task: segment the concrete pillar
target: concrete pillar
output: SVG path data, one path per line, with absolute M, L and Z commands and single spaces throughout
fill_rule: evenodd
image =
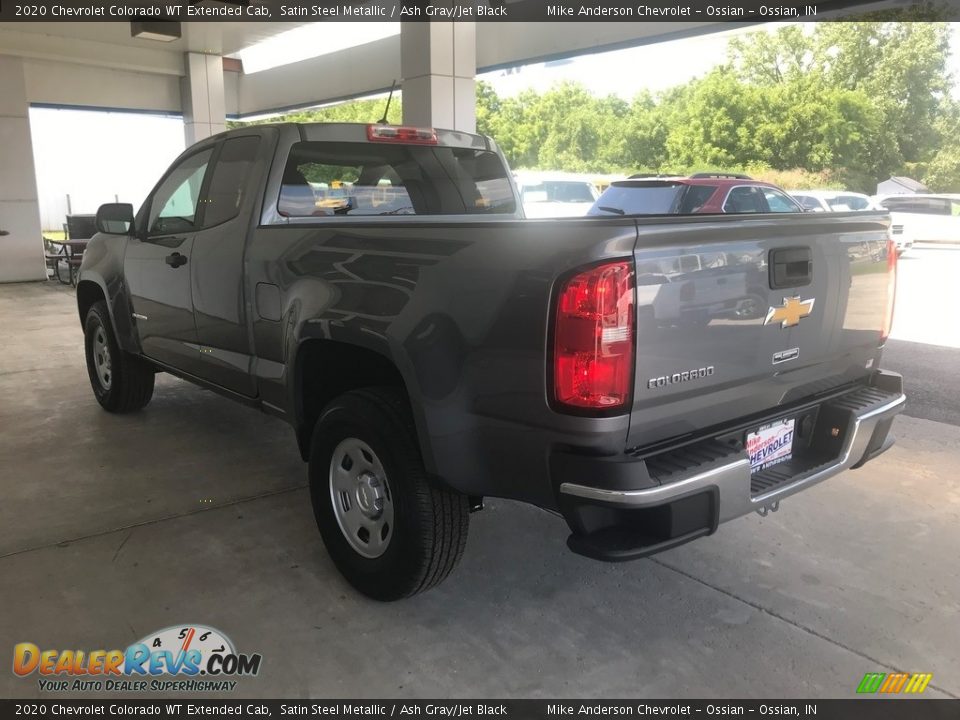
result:
M 22 58 L 0 55 L 0 172 L 0 282 L 43 280 L 46 276 L 35 169 L 29 119 L 29 111 L 23 62 Z
M 223 68 L 221 56 L 190 52 L 185 54 L 186 76 L 182 81 L 182 103 L 186 144 L 189 146 L 207 137 L 226 130 L 226 119 Z
M 476 56 L 476 28 L 474 22 L 406 22 L 401 24 L 401 62 L 403 110 L 403 123 L 409 125 L 435 127 L 475 132 L 476 126 L 475 96 Z

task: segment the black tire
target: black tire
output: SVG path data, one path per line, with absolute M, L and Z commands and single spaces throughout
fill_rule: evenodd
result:
M 329 554 L 340 572 L 355 589 L 376 600 L 391 601 L 412 596 L 436 586 L 448 576 L 458 563 L 465 548 L 469 524 L 469 503 L 467 497 L 430 481 L 424 468 L 406 395 L 396 389 L 386 387 L 355 390 L 339 396 L 324 409 L 313 431 L 309 461 L 309 477 L 312 504 L 317 524 Z M 340 526 L 349 511 L 365 512 L 360 506 L 365 500 L 357 495 L 354 507 L 345 512 L 341 504 L 335 511 L 334 489 L 334 456 L 341 457 L 351 445 L 367 447 L 385 475 L 380 485 L 383 502 L 390 504 L 391 523 L 382 529 L 388 534 L 378 557 L 361 555 L 364 527 L 349 541 L 348 531 Z M 349 475 L 345 457 L 339 465 Z M 344 483 L 360 482 L 347 478 Z M 370 470 L 370 478 L 378 474 Z
M 115 336 L 105 302 L 101 300 L 93 304 L 87 314 L 84 325 L 86 359 L 88 374 L 95 397 L 101 406 L 109 412 L 122 413 L 137 411 L 146 406 L 152 398 L 155 379 L 155 369 L 145 361 L 120 349 Z

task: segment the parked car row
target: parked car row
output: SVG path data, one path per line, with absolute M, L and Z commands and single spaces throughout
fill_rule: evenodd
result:
M 892 235 L 900 256 L 918 242 L 960 242 L 960 198 L 948 195 L 920 194 L 878 196 L 873 199 L 877 207 L 890 211 Z
M 752 179 L 743 174 L 722 174 L 701 173 L 686 177 L 666 177 L 635 175 L 625 180 L 612 183 L 588 211 L 588 215 L 656 215 L 667 214 L 803 212 L 803 208 L 785 192 L 774 185 Z
M 816 212 L 845 211 L 856 211 L 878 209 L 871 198 L 865 194 L 847 191 L 825 190 L 797 190 L 789 192 L 791 196 L 800 203 L 805 210 Z
M 524 209 L 525 216 L 529 218 L 573 217 L 586 215 L 600 195 L 594 181 L 575 174 L 561 173 L 516 173 L 514 177 Z
M 930 241 L 960 242 L 960 196 L 926 194 L 869 196 L 865 194 L 846 190 L 819 190 L 813 189 L 785 191 L 775 185 L 735 173 L 698 173 L 688 177 L 640 174 L 621 179 L 604 177 L 602 191 L 595 180 L 587 176 L 564 173 L 537 173 L 521 172 L 514 175 L 526 218 L 593 216 L 676 215 L 710 213 L 765 213 L 840 212 L 886 210 L 891 214 L 891 233 L 900 256 L 917 242 Z

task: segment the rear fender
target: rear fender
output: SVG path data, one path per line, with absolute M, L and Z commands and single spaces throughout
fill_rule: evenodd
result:
M 293 408 L 301 451 L 305 455 L 309 440 L 302 431 L 308 419 L 304 410 L 304 370 L 298 364 L 303 362 L 307 345 L 325 342 L 372 353 L 386 361 L 396 372 L 408 397 L 423 461 L 428 472 L 435 475 L 437 471 L 429 436 L 422 396 L 412 364 L 406 354 L 393 348 L 386 337 L 361 325 L 341 325 L 333 323 L 308 322 L 300 325 L 293 349 L 288 356 L 293 359 L 293 365 L 288 374 L 292 380 L 289 384 L 290 395 L 288 407 Z M 363 385 L 370 386 L 393 384 L 378 374 L 370 377 Z M 356 383 L 350 388 L 344 388 L 345 391 L 362 385 Z

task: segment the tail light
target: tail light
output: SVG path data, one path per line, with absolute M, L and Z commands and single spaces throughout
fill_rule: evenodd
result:
M 886 306 L 882 330 L 881 331 L 881 343 L 886 341 L 890 333 L 892 326 L 894 310 L 896 290 L 897 248 L 895 243 L 892 238 L 888 238 L 887 245 L 887 293 Z
M 618 261 L 593 267 L 570 278 L 560 288 L 555 320 L 553 369 L 555 402 L 560 405 L 575 408 L 602 410 L 614 410 L 626 407 L 630 400 L 633 383 L 634 343 L 634 275 L 632 262 Z
M 421 128 L 415 127 L 383 125 L 367 125 L 367 136 L 369 141 L 411 144 L 420 144 L 437 145 L 438 141 L 436 130 L 432 128 Z

